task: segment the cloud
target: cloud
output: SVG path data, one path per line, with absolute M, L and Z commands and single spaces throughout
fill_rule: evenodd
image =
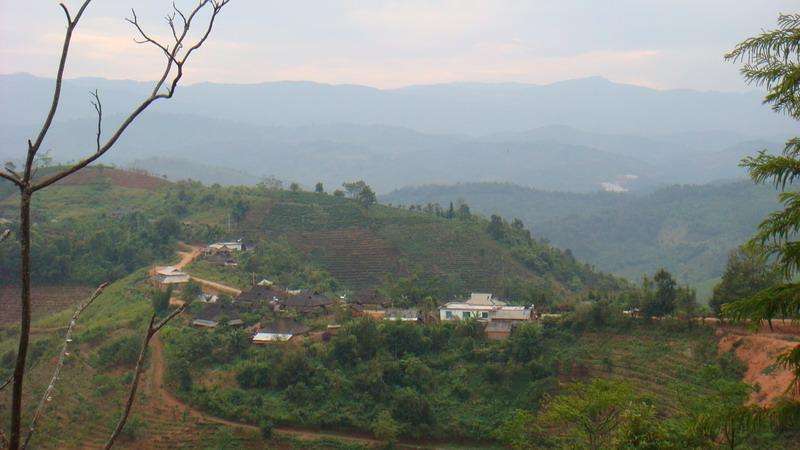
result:
M 475 30 L 491 22 L 495 11 L 494 2 L 478 1 L 465 1 L 442 0 L 438 1 L 396 1 L 365 7 L 356 8 L 348 11 L 347 16 L 354 24 L 367 29 L 401 36 L 406 39 L 425 38 L 445 35 L 449 36 L 458 35 Z

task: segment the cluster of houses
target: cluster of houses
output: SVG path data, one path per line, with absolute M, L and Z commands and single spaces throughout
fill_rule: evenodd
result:
M 313 291 L 279 289 L 267 280 L 263 280 L 247 291 L 243 292 L 230 302 L 222 303 L 217 295 L 201 294 L 197 301 L 205 303 L 196 314 L 192 324 L 197 327 L 206 328 L 215 328 L 223 323 L 229 326 L 243 326 L 242 313 L 262 307 L 266 307 L 277 313 L 291 312 L 293 316 L 314 317 L 327 315 L 336 303 L 334 299 Z M 270 318 L 279 316 L 275 314 L 261 320 L 247 329 L 253 333 L 252 342 L 257 345 L 278 341 L 287 341 L 296 336 L 308 334 L 310 330 L 307 326 L 289 318 Z
M 486 324 L 486 334 L 489 339 L 505 339 L 510 335 L 514 327 L 520 323 L 537 319 L 538 317 L 533 306 L 511 306 L 506 302 L 496 298 L 490 293 L 471 293 L 468 298 L 449 302 L 439 308 L 437 317 L 425 317 L 416 309 L 387 307 L 385 302 L 376 301 L 374 297 L 366 300 L 360 299 L 353 304 L 354 315 L 374 318 L 380 320 L 419 322 L 431 320 L 447 321 L 476 320 Z
M 355 317 L 368 317 L 378 320 L 413 322 L 476 320 L 485 324 L 486 335 L 490 339 L 498 340 L 507 338 L 518 324 L 538 318 L 533 306 L 512 306 L 488 293 L 472 293 L 468 298 L 447 303 L 438 309 L 438 314 L 422 314 L 416 308 L 394 308 L 389 301 L 379 299 L 374 295 L 366 298 L 362 296 L 351 302 L 345 302 L 341 299 L 333 299 L 314 291 L 296 291 L 279 289 L 266 279 L 242 293 L 231 302 L 224 305 L 218 302 L 216 296 L 204 294 L 197 300 L 207 303 L 196 316 L 193 322 L 194 327 L 215 328 L 224 320 L 228 326 L 240 326 L 245 324 L 241 321 L 241 311 L 251 311 L 256 307 L 266 306 L 276 313 L 291 313 L 270 315 L 270 317 L 292 316 L 297 317 L 318 317 L 330 314 L 335 306 L 347 306 Z M 289 317 L 264 319 L 247 329 L 253 333 L 252 343 L 259 344 L 290 340 L 297 336 L 308 335 L 310 328 Z M 327 332 L 335 332 L 335 327 Z
M 449 302 L 440 307 L 436 313 L 421 314 L 418 308 L 396 308 L 391 301 L 383 298 L 374 291 L 363 293 L 352 301 L 344 302 L 343 298 L 333 299 L 314 291 L 279 289 L 269 280 L 263 280 L 250 289 L 240 294 L 231 301 L 220 302 L 220 296 L 204 293 L 198 295 L 197 302 L 202 304 L 191 323 L 199 328 L 215 328 L 223 324 L 230 326 L 245 326 L 242 312 L 251 312 L 258 308 L 268 307 L 275 313 L 291 312 L 287 314 L 273 314 L 248 328 L 253 334 L 252 343 L 263 344 L 279 341 L 287 341 L 310 332 L 309 327 L 285 316 L 300 317 L 318 317 L 330 314 L 334 306 L 347 306 L 355 317 L 368 317 L 379 320 L 410 322 L 475 320 L 484 323 L 488 339 L 506 339 L 518 324 L 539 318 L 533 306 L 513 306 L 489 293 L 471 293 L 469 297 Z M 250 247 L 241 240 L 209 244 L 202 252 L 204 257 L 227 266 L 236 264 L 234 253 L 245 251 Z M 154 278 L 157 284 L 163 287 L 189 282 L 190 278 L 188 274 L 174 267 L 168 266 L 157 270 Z M 331 326 L 329 331 L 335 331 L 336 326 Z

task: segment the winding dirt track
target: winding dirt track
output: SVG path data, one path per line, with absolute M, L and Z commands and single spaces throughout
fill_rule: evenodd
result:
M 255 426 L 208 415 L 192 407 L 173 395 L 169 390 L 165 388 L 164 381 L 165 368 L 163 350 L 163 344 L 157 336 L 152 343 L 152 363 L 146 375 L 151 378 L 155 396 L 160 398 L 162 405 L 171 408 L 187 411 L 189 416 L 201 422 L 212 423 L 259 432 L 259 428 Z M 381 444 L 381 441 L 361 435 L 329 432 L 322 432 L 291 427 L 276 427 L 274 431 L 278 434 L 305 440 L 335 439 L 368 446 L 375 446 Z

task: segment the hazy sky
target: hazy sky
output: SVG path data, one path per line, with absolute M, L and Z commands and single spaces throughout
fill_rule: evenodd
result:
M 206 81 L 240 83 L 280 80 L 308 80 L 331 83 L 350 83 L 384 87 L 459 81 L 544 83 L 599 74 L 614 81 L 657 87 L 729 90 L 746 90 L 735 66 L 724 62 L 721 55 L 742 39 L 774 25 L 778 12 L 793 12 L 798 0 L 503 0 L 465 1 L 232 0 L 223 12 L 211 41 L 191 64 L 185 79 L 190 82 Z M 122 20 L 133 5 L 148 31 L 166 37 L 163 15 L 170 10 L 170 0 L 95 0 L 76 33 L 67 77 L 94 76 L 148 80 L 155 78 L 162 59 L 154 49 L 133 43 L 131 27 Z M 0 0 L 0 73 L 27 72 L 42 76 L 53 76 L 64 30 L 62 11 L 54 0 Z M 194 1 L 178 0 L 178 6 L 190 7 Z M 76 10 L 78 1 L 71 0 L 66 3 Z

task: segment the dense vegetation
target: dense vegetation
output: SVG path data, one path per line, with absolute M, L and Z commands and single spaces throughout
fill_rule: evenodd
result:
M 396 437 L 427 437 L 479 441 L 511 439 L 515 409 L 533 417 L 564 382 L 596 377 L 624 384 L 655 413 L 670 420 L 660 426 L 667 430 L 659 447 L 700 439 L 686 424 L 708 414 L 724 414 L 719 403 L 702 403 L 699 398 L 726 397 L 728 409 L 742 403 L 748 392 L 738 381 L 740 368 L 727 354 L 719 359 L 709 341 L 715 339 L 708 328 L 689 328 L 680 323 L 642 324 L 615 313 L 605 317 L 605 323 L 598 323 L 592 314 L 580 315 L 561 324 L 529 325 L 519 328 L 504 342 L 486 341 L 480 325 L 472 322 L 424 326 L 359 319 L 349 322 L 328 342 L 260 347 L 236 347 L 235 331 L 175 330 L 167 338 L 173 384 L 184 398 L 214 414 L 251 423 L 299 424 L 335 429 L 359 429 Z M 528 445 L 541 445 L 561 434 L 570 439 L 569 428 L 549 437 L 538 436 Z M 538 428 L 546 424 L 536 420 Z
M 450 203 L 466 202 L 475 210 L 484 214 L 498 214 L 509 219 L 519 217 L 537 237 L 545 238 L 560 247 L 569 249 L 579 258 L 594 264 L 599 268 L 634 280 L 663 267 L 673 273 L 682 281 L 697 285 L 722 275 L 728 253 L 748 239 L 764 216 L 778 206 L 771 188 L 743 181 L 699 186 L 678 186 L 666 187 L 646 195 L 609 193 L 577 194 L 541 191 L 508 184 L 469 184 L 412 188 L 397 191 L 382 198 L 386 202 L 408 205 L 435 203 L 445 207 Z

